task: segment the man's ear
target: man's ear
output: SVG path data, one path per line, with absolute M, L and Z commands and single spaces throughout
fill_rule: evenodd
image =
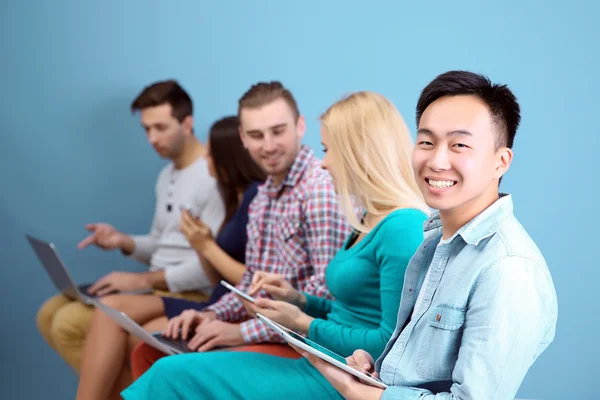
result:
M 513 151 L 509 148 L 500 148 L 496 153 L 496 157 L 497 161 L 495 172 L 495 178 L 499 179 L 507 172 L 510 167 L 513 157 Z
M 186 116 L 182 122 L 182 124 L 184 128 L 185 133 L 190 136 L 193 135 L 193 125 L 194 123 L 193 116 L 189 115 L 190 116 Z
M 299 139 L 303 139 L 306 129 L 306 123 L 305 118 L 301 115 L 300 115 L 296 123 L 296 133 Z

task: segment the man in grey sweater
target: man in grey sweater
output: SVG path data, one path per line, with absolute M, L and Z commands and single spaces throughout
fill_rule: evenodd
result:
M 205 156 L 206 148 L 193 134 L 193 107 L 191 98 L 176 81 L 169 80 L 152 84 L 146 87 L 131 104 L 132 112 L 140 112 L 141 122 L 149 142 L 160 156 L 172 161 L 161 170 L 155 187 L 156 203 L 155 212 L 150 233 L 145 235 L 128 235 L 105 223 L 88 224 L 86 228 L 91 234 L 79 244 L 80 250 L 92 244 L 106 250 L 120 249 L 123 254 L 149 265 L 149 271 L 141 273 L 123 272 L 113 272 L 98 280 L 89 290 L 90 294 L 101 296 L 115 291 L 124 292 L 151 290 L 162 294 L 197 300 L 206 299 L 212 290 L 200 264 L 198 256 L 179 229 L 181 207 L 187 208 L 204 222 L 216 234 L 224 218 L 225 208 L 215 180 L 209 174 Z M 91 307 L 60 294 L 46 301 L 37 315 L 38 328 L 47 342 L 78 372 L 82 349 L 92 313 Z

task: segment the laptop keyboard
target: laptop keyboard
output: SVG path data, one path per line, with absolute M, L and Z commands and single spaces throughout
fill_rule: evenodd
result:
M 89 296 L 95 297 L 95 295 L 91 295 L 88 291 L 88 289 L 94 284 L 83 284 L 78 286 L 79 291 L 83 294 Z M 118 290 L 114 290 L 104 295 L 118 294 Z
M 80 292 L 86 295 L 91 295 L 88 293 L 88 289 L 93 285 L 91 284 L 82 284 L 84 285 L 79 285 L 78 288 Z
M 171 347 L 182 353 L 188 353 L 193 352 L 187 347 L 189 340 L 184 340 L 180 338 L 178 339 L 167 338 L 163 336 L 159 333 L 152 334 L 158 341 Z

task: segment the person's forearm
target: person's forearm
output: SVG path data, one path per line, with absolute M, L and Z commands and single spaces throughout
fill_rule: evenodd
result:
M 163 290 L 167 290 L 168 288 L 166 281 L 165 274 L 165 270 L 160 270 L 156 271 L 152 271 L 146 272 L 141 274 L 141 279 L 143 279 L 146 287 L 151 288 Z
M 209 261 L 201 254 L 203 253 L 196 251 L 199 258 L 201 267 L 205 274 L 208 280 L 213 288 L 220 284 L 222 277 Z
M 356 384 L 350 385 L 341 391 L 342 396 L 347 400 L 380 400 L 383 394 L 383 389 L 368 385 L 361 382 L 356 382 Z
M 120 244 L 120 248 L 123 254 L 127 256 L 131 255 L 134 252 L 135 248 L 135 243 L 133 239 L 129 236 L 125 234 L 122 234 L 121 242 Z
M 314 321 L 314 318 L 304 313 L 301 313 L 295 324 L 295 329 L 306 335 L 308 335 L 310 328 L 311 323 Z
M 234 259 L 223 250 L 218 245 L 214 240 L 212 240 L 206 244 L 200 253 L 202 257 L 206 259 L 209 263 L 216 271 L 221 276 L 227 281 L 236 285 L 240 283 L 244 274 L 246 271 L 246 265 L 239 262 Z
M 298 294 L 294 303 L 297 306 L 302 310 L 305 310 L 307 302 L 307 298 L 305 294 L 301 292 L 298 291 Z

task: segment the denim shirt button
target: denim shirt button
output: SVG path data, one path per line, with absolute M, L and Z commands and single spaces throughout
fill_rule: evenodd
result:
M 441 315 L 438 313 L 436 316 L 436 322 L 440 322 L 441 318 Z

